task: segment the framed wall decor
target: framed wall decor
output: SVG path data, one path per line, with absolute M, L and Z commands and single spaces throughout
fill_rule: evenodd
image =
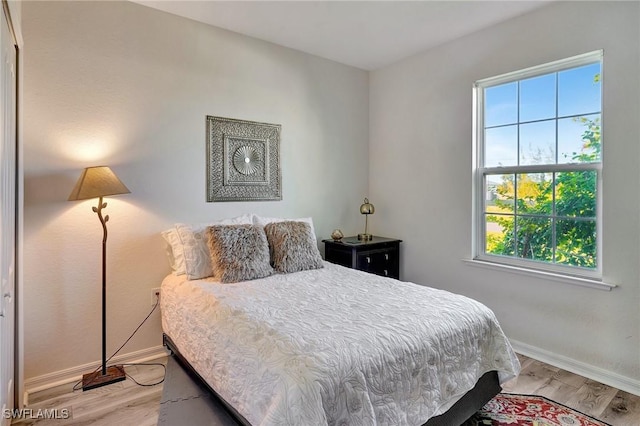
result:
M 279 150 L 281 125 L 211 116 L 207 116 L 207 201 L 259 201 L 282 200 L 280 158 Z

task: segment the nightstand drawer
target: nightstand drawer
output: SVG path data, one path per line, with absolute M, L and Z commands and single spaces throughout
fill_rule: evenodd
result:
M 398 251 L 394 248 L 386 248 L 388 249 L 383 249 L 359 253 L 357 256 L 356 268 L 360 270 L 373 273 L 384 276 L 393 276 L 397 277 L 398 263 Z
M 336 247 L 325 245 L 325 259 L 330 262 L 341 265 L 347 267 L 352 267 L 353 257 L 352 252 L 349 248 L 345 249 L 340 247 Z
M 322 240 L 325 244 L 325 259 L 330 262 L 371 273 L 383 276 L 399 279 L 399 270 L 400 256 L 399 245 L 402 240 L 379 237 L 374 237 L 369 241 L 360 241 L 355 237 L 346 237 L 339 241 L 329 240 Z

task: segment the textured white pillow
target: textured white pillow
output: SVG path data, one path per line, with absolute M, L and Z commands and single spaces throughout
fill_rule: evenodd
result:
M 167 255 L 172 271 L 176 275 L 184 275 L 186 272 L 183 247 L 175 227 L 171 228 L 171 229 L 161 232 L 161 235 L 167 243 Z
M 256 225 L 265 226 L 270 223 L 278 222 L 293 221 L 300 222 L 304 222 L 308 223 L 311 229 L 311 234 L 313 235 L 314 241 L 318 242 L 317 241 L 315 230 L 312 217 L 308 217 L 295 219 L 281 218 L 276 218 L 262 217 L 257 215 L 253 215 L 253 224 Z
M 225 219 L 206 224 L 192 225 L 177 223 L 175 228 L 180 247 L 178 253 L 182 250 L 185 273 L 189 280 L 196 279 L 205 278 L 213 275 L 213 270 L 211 262 L 211 257 L 207 241 L 207 230 L 209 226 L 218 225 L 253 224 L 253 214 L 245 214 L 240 216 L 228 219 Z M 177 258 L 175 248 L 172 253 L 175 260 Z

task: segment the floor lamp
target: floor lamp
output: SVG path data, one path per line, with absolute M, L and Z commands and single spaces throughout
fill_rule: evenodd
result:
M 109 219 L 108 215 L 103 217 L 102 210 L 107 204 L 102 197 L 130 193 L 128 189 L 118 178 L 109 167 L 103 166 L 85 168 L 68 199 L 72 201 L 99 198 L 98 206 L 91 209 L 97 214 L 103 229 L 102 252 L 102 360 L 101 369 L 94 372 L 83 375 L 82 386 L 83 391 L 99 387 L 124 380 L 126 377 L 123 366 L 115 366 L 107 367 L 106 362 L 106 250 L 107 232 L 106 223 Z

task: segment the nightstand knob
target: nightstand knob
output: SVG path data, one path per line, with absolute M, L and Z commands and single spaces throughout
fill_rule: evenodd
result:
M 387 253 L 385 253 L 385 260 L 389 260 L 389 254 Z
M 384 272 L 385 276 L 388 276 L 388 270 L 385 269 Z
M 366 258 L 367 259 L 367 263 L 371 263 L 371 259 L 368 255 Z

